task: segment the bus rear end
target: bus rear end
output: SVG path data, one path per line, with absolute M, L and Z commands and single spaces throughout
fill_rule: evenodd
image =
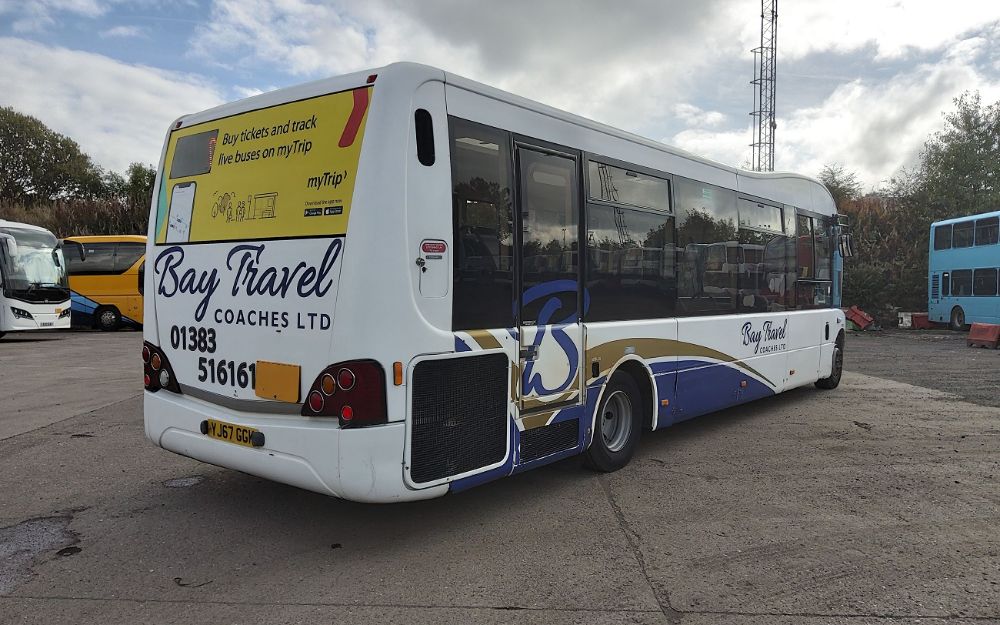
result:
M 146 434 L 155 444 L 182 455 L 330 495 L 365 501 L 417 499 L 443 494 L 445 488 L 416 491 L 404 486 L 402 464 L 405 434 L 401 401 L 387 396 L 394 376 L 393 359 L 383 356 L 391 327 L 377 331 L 365 323 L 366 311 L 380 307 L 380 286 L 390 279 L 385 260 L 397 240 L 373 229 L 403 222 L 405 171 L 403 148 L 397 141 L 410 123 L 402 112 L 421 77 L 392 80 L 392 67 L 382 73 L 359 73 L 270 93 L 177 120 L 170 130 L 164 146 L 150 226 L 145 276 L 144 365 Z

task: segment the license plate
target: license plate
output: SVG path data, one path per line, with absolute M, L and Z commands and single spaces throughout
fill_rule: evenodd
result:
M 49 327 L 54 325 L 54 322 L 41 322 L 41 327 Z
M 258 431 L 253 428 L 227 423 L 211 419 L 207 419 L 207 427 L 205 434 L 212 438 L 226 442 L 249 447 L 254 447 L 251 439 L 252 435 Z

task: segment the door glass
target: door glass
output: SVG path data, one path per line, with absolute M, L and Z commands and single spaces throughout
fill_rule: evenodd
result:
M 576 180 L 576 162 L 570 158 L 522 149 L 519 153 L 521 177 L 522 217 L 522 325 L 543 325 L 555 323 L 574 323 L 579 317 L 577 293 L 577 284 L 579 271 L 578 218 L 579 213 Z

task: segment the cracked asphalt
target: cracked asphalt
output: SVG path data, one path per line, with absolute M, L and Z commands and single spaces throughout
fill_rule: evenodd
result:
M 980 352 L 972 369 L 955 339 L 923 340 L 896 333 L 848 337 L 846 374 L 838 391 L 806 388 L 645 435 L 633 463 L 613 475 L 591 474 L 572 459 L 443 499 L 385 507 L 344 502 L 182 458 L 151 446 L 142 436 L 138 332 L 45 335 L 28 340 L 9 335 L 0 342 L 0 583 L 0 623 L 597 623 L 744 623 L 752 625 L 1000 623 L 1000 391 L 980 389 L 996 374 L 997 352 Z M 955 359 L 939 356 L 941 340 L 957 353 Z

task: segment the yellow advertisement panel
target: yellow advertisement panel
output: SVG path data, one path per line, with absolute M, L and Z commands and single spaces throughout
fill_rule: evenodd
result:
M 368 87 L 282 104 L 180 129 L 170 135 L 157 213 L 156 243 L 175 243 L 265 239 L 344 234 L 346 230 L 372 88 Z

